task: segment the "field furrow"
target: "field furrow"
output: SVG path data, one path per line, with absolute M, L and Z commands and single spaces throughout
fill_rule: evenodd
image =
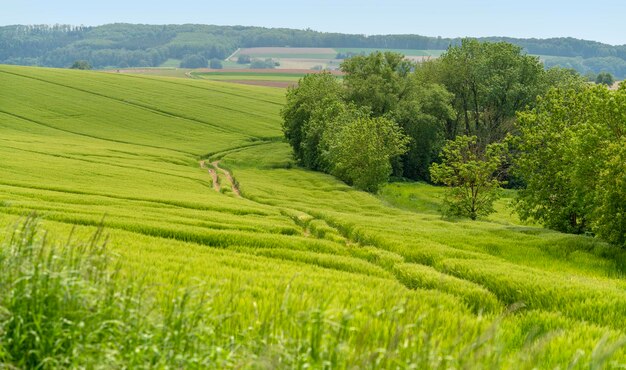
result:
M 625 347 L 612 346 L 626 336 L 626 266 L 613 248 L 590 237 L 566 235 L 519 222 L 507 206 L 514 194 L 510 192 L 496 204 L 497 214 L 479 221 L 445 220 L 438 213 L 441 189 L 423 183 L 393 183 L 376 195 L 360 192 L 329 175 L 298 168 L 288 144 L 283 142 L 279 112 L 284 100 L 284 90 L 216 82 L 0 65 L 0 239 L 9 237 L 12 226 L 27 214 L 36 212 L 51 240 L 66 240 L 74 227 L 74 238 L 87 238 L 102 224 L 123 276 L 137 276 L 146 281 L 146 293 L 157 302 L 170 300 L 179 287 L 205 286 L 213 295 L 205 311 L 216 315 L 212 347 L 230 351 L 225 367 L 284 366 L 271 360 L 283 356 L 311 359 L 310 347 L 320 351 L 317 359 L 336 359 L 332 368 L 568 368 L 587 368 L 603 354 L 611 353 L 599 368 L 626 364 Z

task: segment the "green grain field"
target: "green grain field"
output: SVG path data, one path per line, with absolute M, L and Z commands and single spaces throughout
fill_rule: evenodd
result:
M 497 205 L 498 212 L 485 221 L 445 220 L 438 213 L 441 189 L 418 183 L 391 183 L 377 197 L 351 188 L 330 176 L 298 168 L 291 158 L 289 145 L 282 141 L 280 114 L 285 90 L 201 80 L 22 67 L 0 66 L 0 240 L 7 238 L 15 224 L 27 214 L 37 212 L 50 241 L 65 241 L 74 226 L 74 238 L 88 238 L 102 221 L 114 258 L 121 263 L 121 275 L 139 278 L 156 302 L 171 300 L 179 288 L 205 287 L 212 298 L 201 302 L 201 314 L 211 318 L 212 324 L 195 337 L 202 345 L 182 359 L 164 350 L 149 349 L 156 358 L 171 356 L 177 368 L 435 368 L 582 369 L 623 368 L 626 364 L 626 259 L 619 251 L 589 237 L 567 235 L 520 223 L 507 206 L 514 194 L 507 194 Z M 168 367 L 158 361 L 144 367 Z M 217 178 L 221 189 L 216 191 L 213 175 Z

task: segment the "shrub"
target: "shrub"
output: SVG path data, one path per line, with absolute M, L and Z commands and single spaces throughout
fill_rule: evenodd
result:
M 336 129 L 336 132 L 331 131 L 328 140 L 327 162 L 330 163 L 332 174 L 362 190 L 377 192 L 380 186 L 388 180 L 392 171 L 391 159 L 405 153 L 408 139 L 394 122 L 386 118 L 372 118 L 364 117 L 355 119 Z
M 212 59 L 211 59 L 209 63 L 209 67 L 212 69 L 222 69 L 223 67 L 221 60 L 214 58 Z
M 181 69 L 182 68 L 207 68 L 208 66 L 208 61 L 203 55 L 197 54 L 193 54 L 195 55 L 186 55 L 182 60 L 180 64 Z
M 433 181 L 444 184 L 449 187 L 445 200 L 446 214 L 456 216 L 464 216 L 474 220 L 481 216 L 485 216 L 494 212 L 493 205 L 499 194 L 500 187 L 502 182 L 498 179 L 498 171 L 501 166 L 506 148 L 503 144 L 489 144 L 483 151 L 477 143 L 477 137 L 459 136 L 454 140 L 448 141 L 442 152 L 443 163 L 439 164 L 433 164 L 430 169 Z

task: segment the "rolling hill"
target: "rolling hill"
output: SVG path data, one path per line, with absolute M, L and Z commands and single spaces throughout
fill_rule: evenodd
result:
M 368 52 L 375 50 L 396 50 L 416 59 L 423 56 L 438 55 L 452 45 L 460 44 L 461 38 L 446 38 L 415 35 L 367 35 L 331 33 L 295 29 L 187 24 L 181 25 L 150 25 L 117 23 L 91 27 L 64 25 L 16 25 L 0 27 L 0 64 L 31 65 L 68 68 L 77 60 L 87 60 L 94 68 L 167 67 L 178 66 L 181 60 L 188 56 L 199 54 L 206 58 L 228 59 L 239 48 L 278 47 L 301 48 L 318 48 L 313 53 L 309 51 L 299 56 L 301 60 L 291 61 L 296 55 L 291 50 L 286 49 L 279 53 L 258 53 L 258 58 L 290 56 L 284 64 L 289 68 L 308 68 L 322 64 L 318 59 L 331 61 L 334 54 Z M 626 45 L 617 46 L 573 38 L 523 39 L 504 37 L 486 37 L 478 40 L 492 42 L 503 41 L 518 45 L 530 54 L 539 55 L 547 67 L 558 66 L 577 69 L 581 74 L 609 72 L 621 79 L 626 77 Z M 239 66 L 235 63 L 225 62 L 226 69 Z M 312 53 L 315 61 L 311 62 Z M 336 60 L 332 67 L 337 67 Z
M 292 161 L 289 146 L 282 141 L 279 113 L 284 99 L 284 90 L 211 81 L 0 65 L 0 225 L 4 235 L 22 215 L 37 211 L 50 238 L 63 240 L 74 226 L 79 236 L 88 236 L 102 222 L 126 274 L 142 275 L 159 300 L 176 285 L 192 286 L 200 282 L 215 289 L 210 311 L 223 317 L 222 325 L 215 335 L 215 367 L 244 367 L 385 368 L 393 367 L 470 368 L 599 368 L 625 365 L 626 289 L 626 261 L 619 251 L 591 238 L 561 234 L 519 222 L 506 206 L 509 198 L 500 201 L 497 215 L 479 222 L 443 220 L 437 211 L 439 189 L 423 184 L 389 184 L 378 197 L 355 190 L 327 175 L 300 169 Z

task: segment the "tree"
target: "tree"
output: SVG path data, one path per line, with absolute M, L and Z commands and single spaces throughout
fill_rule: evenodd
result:
M 297 86 L 288 88 L 286 98 L 286 102 L 281 111 L 283 121 L 282 130 L 293 150 L 295 159 L 305 167 L 316 170 L 323 170 L 318 144 L 325 129 L 325 124 L 329 121 L 320 119 L 323 113 L 321 109 L 334 103 L 339 104 L 343 102 L 344 91 L 341 85 L 333 75 L 328 72 L 309 74 L 302 78 Z M 315 113 L 317 118 L 315 127 L 311 126 L 312 118 Z
M 91 70 L 92 68 L 88 61 L 84 60 L 78 60 L 77 62 L 76 60 L 70 68 L 72 69 L 87 70 Z
M 596 84 L 601 84 L 609 86 L 612 86 L 615 82 L 615 80 L 612 74 L 608 72 L 602 72 L 597 75 L 595 80 Z
M 446 127 L 446 137 L 451 140 L 457 135 L 476 135 L 481 145 L 502 140 L 512 129 L 516 111 L 534 103 L 537 95 L 543 92 L 542 76 L 544 72 L 543 67 L 538 58 L 524 54 L 521 47 L 504 42 L 491 43 L 487 42 L 482 43 L 474 39 L 463 39 L 460 46 L 452 46 L 437 60 L 427 62 L 420 68 L 427 69 L 423 74 L 433 82 L 443 84 L 454 96 L 453 104 L 456 114 L 451 118 Z
M 276 64 L 272 59 L 268 58 L 264 60 L 256 59 L 251 62 L 250 68 L 253 69 L 274 69 L 276 66 Z
M 544 93 L 551 88 L 571 89 L 580 91 L 587 86 L 587 78 L 579 74 L 576 70 L 572 69 L 557 67 L 553 67 L 546 70 L 543 76 L 543 86 L 541 89 Z
M 600 174 L 598 184 L 596 197 L 597 205 L 593 213 L 593 229 L 599 237 L 626 249 L 626 137 L 622 137 L 620 140 L 610 145 L 607 149 L 609 155 L 606 164 Z
M 408 150 L 402 157 L 393 160 L 395 175 L 415 179 L 429 180 L 428 167 L 436 158 L 443 144 L 445 122 L 452 117 L 454 113 L 450 104 L 452 97 L 442 86 L 427 81 L 420 75 L 413 73 L 415 65 L 400 54 L 387 52 L 385 53 L 377 52 L 369 55 L 358 55 L 344 61 L 341 66 L 346 87 L 346 100 L 358 106 L 368 109 L 372 117 L 386 117 L 397 123 L 405 134 L 411 138 Z
M 406 145 L 409 139 L 403 135 L 399 127 L 391 120 L 381 117 L 374 118 L 362 117 L 353 120 L 330 131 L 324 139 L 327 144 L 328 149 L 325 156 L 330 166 L 330 173 L 359 189 L 376 193 L 380 186 L 387 181 L 392 171 L 391 158 L 401 155 L 406 151 Z
M 203 55 L 197 54 L 194 54 L 190 55 L 186 55 L 182 60 L 180 64 L 181 69 L 182 68 L 207 68 L 208 66 L 208 61 Z
M 586 192 L 591 191 L 592 185 L 584 192 L 574 181 L 574 168 L 580 165 L 573 151 L 577 145 L 574 133 L 580 129 L 576 127 L 588 119 L 589 111 L 577 92 L 573 90 L 553 89 L 540 99 L 536 108 L 522 112 L 518 115 L 518 127 L 520 134 L 517 157 L 515 161 L 514 172 L 522 179 L 526 186 L 519 190 L 516 202 L 516 208 L 522 220 L 534 219 L 553 229 L 573 233 L 586 232 L 588 224 L 587 220 L 589 211 L 585 206 L 584 198 Z M 595 181 L 596 177 L 590 177 L 588 182 Z
M 216 58 L 212 58 L 209 63 L 209 67 L 212 69 L 222 69 L 223 67 L 221 60 L 220 60 Z
M 405 59 L 402 54 L 387 52 L 376 52 L 366 56 L 359 55 L 346 60 L 341 65 L 341 70 L 345 73 L 344 80 L 347 90 L 347 99 L 359 106 L 365 106 L 369 107 L 374 117 L 379 117 L 395 109 L 410 82 L 407 78 L 413 68 L 413 63 Z
M 409 77 L 411 83 L 393 111 L 384 116 L 394 120 L 402 129 L 404 134 L 408 136 L 411 140 L 408 145 L 408 150 L 395 165 L 396 175 L 416 180 L 430 180 L 429 166 L 437 159 L 445 140 L 445 122 L 455 114 L 450 103 L 453 96 L 441 85 L 422 82 L 416 74 Z
M 488 144 L 484 150 L 478 145 L 476 136 L 459 136 L 454 140 L 448 141 L 442 150 L 442 164 L 435 163 L 430 168 L 432 180 L 437 183 L 441 183 L 449 187 L 444 201 L 445 207 L 444 213 L 448 215 L 468 217 L 474 221 L 480 216 L 485 216 L 493 212 L 493 203 L 498 197 L 502 182 L 498 178 L 498 172 L 503 162 L 507 149 L 506 145 L 501 143 Z
M 624 158 L 623 148 L 626 131 L 626 89 L 612 91 L 603 86 L 592 86 L 579 90 L 553 89 L 540 99 L 536 108 L 519 114 L 518 124 L 520 135 L 514 170 L 527 186 L 518 192 L 516 207 L 522 219 L 534 219 L 553 229 L 573 233 L 593 233 L 614 243 L 622 243 L 622 239 L 615 236 L 623 232 L 622 214 L 623 204 L 622 172 L 623 167 L 620 163 Z
M 240 64 L 247 64 L 251 63 L 251 59 L 249 55 L 239 55 L 237 59 L 237 63 Z

